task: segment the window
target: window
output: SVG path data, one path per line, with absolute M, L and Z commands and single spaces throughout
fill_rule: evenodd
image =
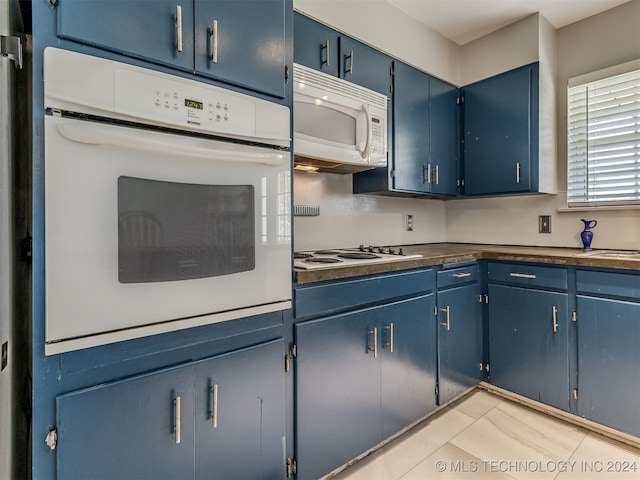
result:
M 569 207 L 640 204 L 640 60 L 570 80 L 568 91 L 568 180 L 567 191 Z

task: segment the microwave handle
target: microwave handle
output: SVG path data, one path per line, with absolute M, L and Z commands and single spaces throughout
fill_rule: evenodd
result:
M 213 149 L 208 146 L 189 145 L 184 139 L 191 139 L 191 137 L 177 137 L 170 141 L 156 136 L 150 137 L 144 135 L 144 131 L 136 129 L 119 130 L 111 129 L 103 125 L 98 126 L 88 123 L 74 123 L 73 125 L 65 124 L 56 125 L 58 132 L 67 139 L 79 143 L 98 145 L 122 147 L 132 150 L 163 153 L 169 153 L 196 158 L 201 158 L 213 161 L 224 161 L 263 164 L 275 166 L 280 166 L 289 161 L 287 152 L 269 151 L 248 151 L 245 147 L 242 151 L 231 146 L 235 144 L 225 144 L 221 142 L 214 142 L 221 147 Z
M 372 122 L 368 107 L 365 103 L 362 106 L 362 110 L 365 116 L 367 129 L 365 146 L 360 152 L 363 159 L 368 159 L 369 153 L 371 142 L 371 135 L 372 129 L 371 122 Z

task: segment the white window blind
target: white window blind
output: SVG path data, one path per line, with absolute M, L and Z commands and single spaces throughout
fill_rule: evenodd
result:
M 640 204 L 640 70 L 636 68 L 632 71 L 573 86 L 568 87 L 568 207 Z

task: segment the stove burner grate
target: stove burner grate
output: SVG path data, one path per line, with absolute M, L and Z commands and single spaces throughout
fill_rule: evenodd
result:
M 319 255 L 336 255 L 340 253 L 340 251 L 332 250 L 318 250 L 320 251 L 315 251 L 314 254 Z
M 380 256 L 373 253 L 361 252 L 351 252 L 347 253 L 340 253 L 336 256 L 343 258 L 350 259 L 368 259 L 381 258 Z
M 312 258 L 307 258 L 302 261 L 309 263 L 337 263 L 342 262 L 342 261 L 336 258 L 330 257 L 310 257 Z

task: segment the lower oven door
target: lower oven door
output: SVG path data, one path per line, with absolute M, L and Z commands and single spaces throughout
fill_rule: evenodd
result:
M 46 328 L 47 354 L 288 308 L 291 296 L 290 153 L 272 149 L 73 119 L 49 116 L 45 118 Z

